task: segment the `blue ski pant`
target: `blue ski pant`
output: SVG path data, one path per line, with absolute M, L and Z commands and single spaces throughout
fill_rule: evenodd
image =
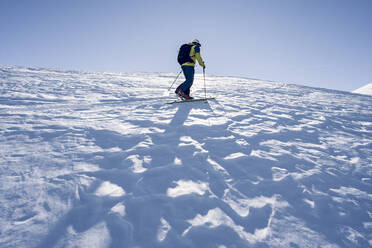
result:
M 182 66 L 182 70 L 186 79 L 183 83 L 179 86 L 185 94 L 189 95 L 190 93 L 190 89 L 193 83 L 194 79 L 194 73 L 195 71 L 194 66 Z

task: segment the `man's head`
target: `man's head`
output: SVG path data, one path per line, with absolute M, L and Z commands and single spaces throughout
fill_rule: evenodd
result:
M 197 44 L 197 45 L 201 46 L 201 45 L 198 39 L 194 39 L 192 42 L 193 44 Z

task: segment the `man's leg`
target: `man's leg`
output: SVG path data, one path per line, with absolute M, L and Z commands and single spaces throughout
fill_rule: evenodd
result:
M 185 82 L 184 82 L 179 86 L 185 94 L 189 95 L 191 86 L 192 86 L 194 78 L 194 73 L 195 71 L 193 66 L 183 66 L 182 68 L 184 75 L 186 79 Z

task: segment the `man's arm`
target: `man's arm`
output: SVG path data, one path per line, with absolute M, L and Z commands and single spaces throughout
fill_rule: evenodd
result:
M 201 56 L 200 52 L 200 48 L 197 44 L 195 47 L 195 56 L 200 66 L 203 66 L 201 67 L 205 68 L 205 64 Z

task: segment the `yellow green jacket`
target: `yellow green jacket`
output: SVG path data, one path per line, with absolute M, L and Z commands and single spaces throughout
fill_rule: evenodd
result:
M 195 66 L 196 60 L 197 60 L 200 66 L 204 67 L 205 65 L 200 53 L 200 46 L 193 43 L 188 43 L 188 45 L 192 45 L 192 47 L 190 51 L 190 58 L 194 61 L 193 63 L 189 62 L 184 63 L 180 66 Z

